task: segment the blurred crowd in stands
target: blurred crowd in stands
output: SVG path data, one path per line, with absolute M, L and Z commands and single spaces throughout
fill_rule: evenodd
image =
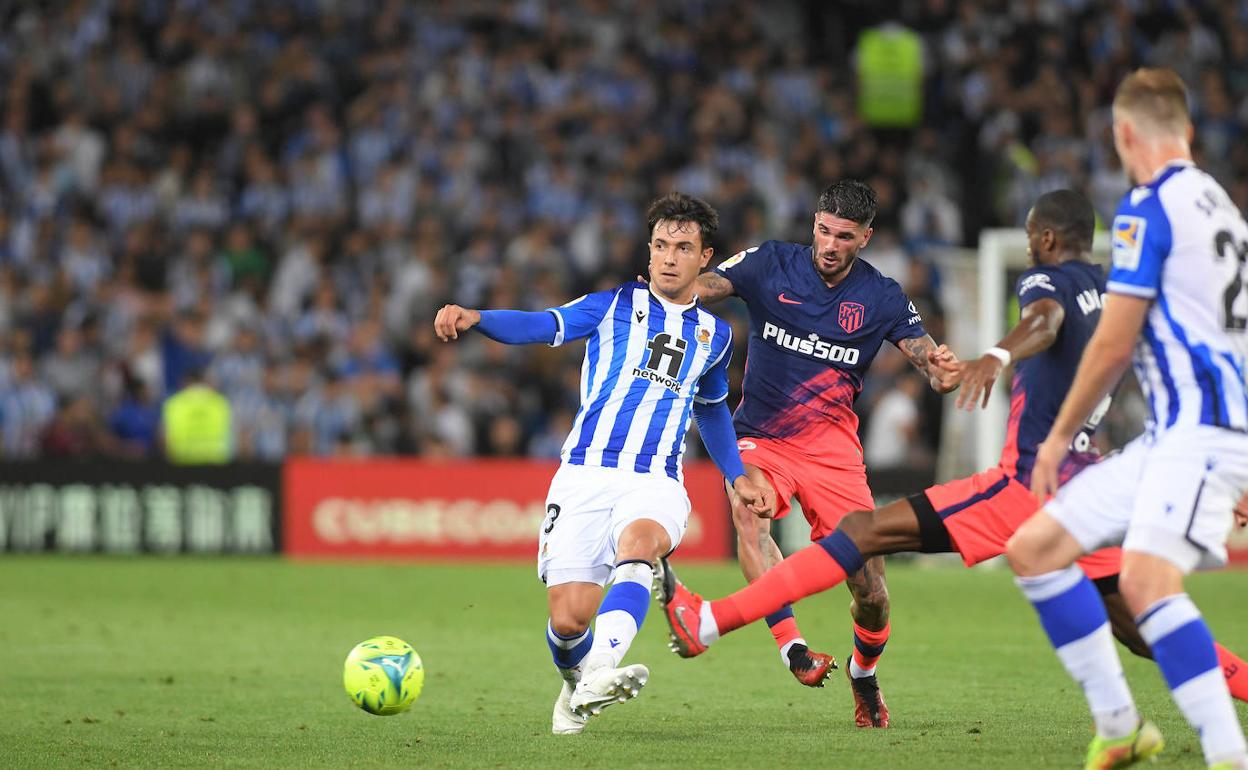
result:
M 510 349 L 475 337 L 452 346 L 435 343 L 430 322 L 441 303 L 537 310 L 632 278 L 645 263 L 643 207 L 672 188 L 707 198 L 720 210 L 719 257 L 771 238 L 807 241 L 816 193 L 835 178 L 854 177 L 873 185 L 882 204 L 865 257 L 903 284 L 941 340 L 940 276 L 930 257 L 932 248 L 972 245 L 984 226 L 1019 226 L 1036 194 L 1062 186 L 1084 190 L 1107 220 L 1127 185 L 1113 153 L 1107 104 L 1120 77 L 1142 63 L 1176 67 L 1191 88 L 1198 160 L 1248 209 L 1248 4 L 1242 0 L 787 2 L 612 0 L 485 2 L 169 0 L 71 0 L 5 6 L 0 39 L 0 458 L 154 455 L 162 400 L 199 371 L 230 400 L 237 458 L 278 459 L 288 455 L 556 456 L 578 403 L 580 347 Z M 940 404 L 892 351 L 884 351 L 860 400 L 869 464 L 929 463 L 937 445 Z M 863 32 L 887 21 L 921 41 L 922 115 L 911 125 L 873 126 L 859 115 L 855 50 Z M 744 359 L 744 314 L 732 303 L 719 307 L 738 323 L 737 378 Z

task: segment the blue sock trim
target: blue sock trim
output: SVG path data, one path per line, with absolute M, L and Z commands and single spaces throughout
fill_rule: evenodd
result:
M 859 549 L 844 531 L 838 529 L 816 542 L 840 565 L 848 576 L 860 571 L 864 563 L 864 559 Z
M 650 597 L 648 589 L 640 584 L 628 581 L 613 584 L 599 608 L 598 615 L 604 614 L 610 611 L 621 610 L 628 612 L 633 618 L 639 630 L 648 610 Z
M 1203 619 L 1198 617 L 1157 640 L 1151 646 L 1155 660 L 1169 687 L 1172 691 L 1198 676 L 1218 668 L 1219 664 L 1213 638 Z
M 872 645 L 868 644 L 862 640 L 855 633 L 854 638 L 854 644 L 855 648 L 863 657 L 868 658 L 877 657 L 881 656 L 886 646 L 887 642 L 882 643 L 878 645 Z
M 579 664 L 584 657 L 589 653 L 593 642 L 593 633 L 591 629 L 583 632 L 584 638 L 572 648 L 566 649 L 559 646 L 550 638 L 552 634 L 566 641 L 581 636 L 565 637 L 556 633 L 548 626 L 546 639 L 551 652 L 554 665 L 560 668 L 572 668 Z
M 1146 622 L 1159 612 L 1169 606 L 1174 597 L 1169 598 L 1158 601 L 1151 606 L 1135 619 L 1137 628 L 1144 626 Z
M 567 636 L 565 636 L 559 633 L 552 628 L 548 626 L 548 633 L 563 641 L 569 641 L 580 638 L 587 631 L 584 631 Z
M 1067 590 L 1051 598 L 1033 603 L 1042 625 L 1055 649 L 1087 636 L 1109 621 L 1099 593 L 1086 575 L 1081 575 L 1080 580 Z
M 773 627 L 779 623 L 787 619 L 794 618 L 794 613 L 790 605 L 786 605 L 772 614 L 765 616 L 765 621 L 769 627 Z

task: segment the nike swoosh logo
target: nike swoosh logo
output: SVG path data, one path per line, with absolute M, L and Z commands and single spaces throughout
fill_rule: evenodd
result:
M 683 606 L 679 606 L 673 609 L 674 619 L 684 633 L 687 638 L 693 639 L 693 636 L 682 617 L 687 608 Z
M 783 292 L 778 295 L 778 300 L 782 303 L 799 305 L 803 303 L 799 300 L 794 300 L 786 298 Z

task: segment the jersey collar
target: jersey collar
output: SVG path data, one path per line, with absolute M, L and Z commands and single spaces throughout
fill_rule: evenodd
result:
M 698 296 L 695 294 L 692 301 L 686 304 L 678 304 L 664 298 L 656 293 L 652 288 L 648 287 L 648 291 L 651 297 L 659 302 L 666 310 L 681 313 L 693 308 L 698 304 Z
M 1192 160 L 1177 158 L 1168 161 L 1159 169 L 1151 180 L 1143 186 L 1154 187 L 1158 185 L 1172 174 L 1184 168 L 1194 167 L 1195 165 Z

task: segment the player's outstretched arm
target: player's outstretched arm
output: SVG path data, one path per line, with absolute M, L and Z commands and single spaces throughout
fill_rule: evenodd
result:
M 945 345 L 937 345 L 930 335 L 899 340 L 897 346 L 916 369 L 927 377 L 930 385 L 934 390 L 942 394 L 950 392 L 957 388 L 959 383 L 955 378 L 953 366 L 958 360 L 955 354 Z
M 547 311 L 531 312 L 508 310 L 492 310 L 480 311 L 449 304 L 438 311 L 434 321 L 435 333 L 444 342 L 457 339 L 459 333 L 474 327 L 491 339 L 508 344 L 553 343 L 557 332 L 557 323 L 553 314 Z
M 961 383 L 962 387 L 956 402 L 957 407 L 972 411 L 977 407 L 986 407 L 997 379 L 1010 362 L 1026 359 L 1048 349 L 1056 340 L 1065 315 L 1062 305 L 1054 299 L 1041 299 L 1025 306 L 1018 324 L 988 352 L 977 359 L 958 363 L 955 376 Z
M 693 412 L 703 444 L 718 468 L 750 510 L 761 518 L 771 518 L 775 512 L 775 491 L 768 485 L 756 485 L 747 478 L 736 443 L 736 437 L 731 415 L 724 400 L 713 403 L 694 403 Z

